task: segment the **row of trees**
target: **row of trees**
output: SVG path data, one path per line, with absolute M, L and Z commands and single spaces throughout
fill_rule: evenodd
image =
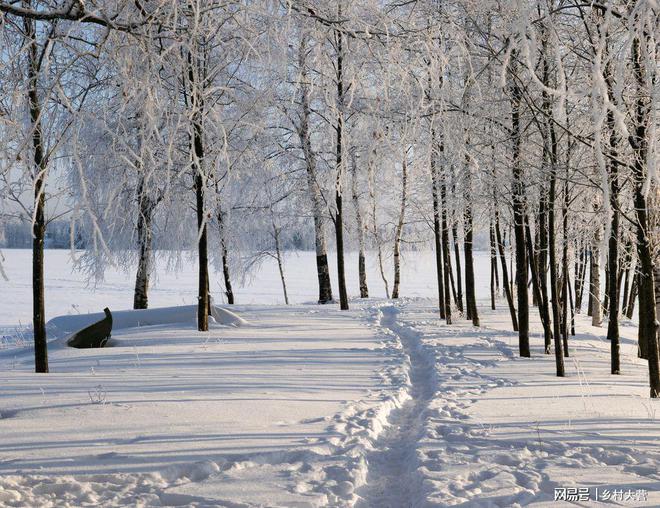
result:
M 399 297 L 401 247 L 414 241 L 435 246 L 439 315 L 449 323 L 460 315 L 479 325 L 473 254 L 474 235 L 481 232 L 490 240 L 492 308 L 503 291 L 523 356 L 530 356 L 529 313 L 536 306 L 544 329 L 545 353 L 555 352 L 557 375 L 562 376 L 575 314 L 585 306 L 597 325 L 607 313 L 613 375 L 620 373 L 618 317 L 638 303 L 640 355 L 648 361 L 652 397 L 660 396 L 657 325 L 660 284 L 660 187 L 656 171 L 658 96 L 657 65 L 659 7 L 649 0 L 594 2 L 543 0 L 493 2 L 420 0 L 411 2 L 283 0 L 279 1 L 149 0 L 86 3 L 79 0 L 24 0 L 0 3 L 2 15 L 0 127 L 3 138 L 0 183 L 4 214 L 28 216 L 33 226 L 34 329 L 37 372 L 48 371 L 43 288 L 43 244 L 47 215 L 65 215 L 91 238 L 82 265 L 99 278 L 108 262 L 137 262 L 134 308 L 147 307 L 155 233 L 172 238 L 181 250 L 195 244 L 199 259 L 198 329 L 208 329 L 210 262 L 220 265 L 226 300 L 232 304 L 232 260 L 242 249 L 276 257 L 287 299 L 281 246 L 303 230 L 315 243 L 320 304 L 339 298 L 340 309 L 348 309 L 344 252 L 352 244 L 358 251 L 360 297 L 369 296 L 365 257 L 374 251 L 388 296 Z M 331 287 L 328 245 L 335 244 L 338 288 Z M 395 272 L 390 280 L 383 261 L 391 255 Z M 601 295 L 600 268 L 606 269 L 605 293 Z

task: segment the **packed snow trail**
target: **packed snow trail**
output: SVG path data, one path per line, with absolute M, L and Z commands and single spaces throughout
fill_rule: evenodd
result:
M 31 358 L 16 346 L 0 352 L 0 376 L 5 389 L 0 400 L 0 506 L 136 506 L 239 507 L 281 506 L 301 508 L 394 507 L 398 508 L 554 506 L 555 487 L 588 487 L 592 492 L 640 490 L 647 498 L 626 506 L 660 506 L 659 402 L 648 400 L 645 365 L 636 356 L 636 327 L 622 326 L 622 376 L 609 376 L 609 346 L 601 329 L 589 326 L 586 316 L 577 315 L 578 335 L 571 338 L 571 355 L 566 378 L 555 377 L 553 355 L 543 355 L 542 326 L 533 321 L 532 359 L 516 357 L 517 340 L 504 307 L 496 312 L 481 307 L 482 328 L 458 318 L 450 327 L 440 321 L 433 300 L 407 299 L 395 303 L 378 300 L 357 301 L 348 313 L 331 306 L 237 307 L 248 323 L 240 327 L 214 325 L 207 334 L 198 334 L 192 325 L 160 325 L 117 330 L 115 347 L 98 350 L 73 350 L 54 340 L 51 354 L 52 376 L 33 375 Z M 594 501 L 582 506 L 612 506 Z
M 406 401 L 402 407 L 393 411 L 390 416 L 390 425 L 376 442 L 374 451 L 367 456 L 368 470 L 367 484 L 357 492 L 362 499 L 357 504 L 361 507 L 399 508 L 419 505 L 422 500 L 417 498 L 423 493 L 418 475 L 417 443 L 424 433 L 424 423 L 425 411 L 434 394 L 434 366 L 424 353 L 420 342 L 421 334 L 412 328 L 400 324 L 397 320 L 399 309 L 393 306 L 381 307 L 382 316 L 380 322 L 381 326 L 388 329 L 398 337 L 410 362 L 410 399 Z

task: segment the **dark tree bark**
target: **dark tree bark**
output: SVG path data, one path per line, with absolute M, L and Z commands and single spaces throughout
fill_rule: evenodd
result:
M 502 283 L 507 301 L 511 317 L 513 330 L 518 332 L 518 324 L 517 315 L 513 299 L 512 291 L 510 286 L 505 253 L 504 246 L 500 229 L 499 217 L 499 213 L 497 208 L 497 204 L 495 204 L 495 230 L 502 271 Z
M 342 189 L 344 169 L 343 157 L 344 99 L 343 62 L 344 55 L 343 46 L 343 30 L 335 30 L 336 54 L 336 80 L 337 102 L 337 113 L 335 129 L 336 137 L 336 177 L 335 198 L 336 212 L 334 220 L 337 256 L 337 271 L 340 302 L 340 310 L 349 310 L 345 274 L 344 244 L 343 235 L 343 204 Z M 342 17 L 341 1 L 338 5 L 338 20 Z
M 355 151 L 351 151 L 352 197 L 355 210 L 356 220 L 356 231 L 358 239 L 359 252 L 358 253 L 358 270 L 359 278 L 360 298 L 369 298 L 366 273 L 365 250 L 364 227 L 358 191 L 358 173 Z
M 630 292 L 629 298 L 625 314 L 628 319 L 632 319 L 634 312 L 635 302 L 637 298 L 638 294 L 639 280 L 639 275 L 637 271 L 635 271 L 632 282 Z
M 194 183 L 196 199 L 196 212 L 198 231 L 200 232 L 198 243 L 198 256 L 199 260 L 198 269 L 198 331 L 208 331 L 209 299 L 208 247 L 207 228 L 205 213 L 205 181 L 200 168 L 194 178 Z M 201 140 L 201 130 L 195 129 L 195 152 L 197 157 L 203 157 L 203 146 Z
M 553 156 L 550 164 L 551 168 L 549 199 L 548 224 L 549 238 L 550 277 L 551 281 L 552 311 L 554 343 L 555 345 L 556 375 L 564 378 L 565 374 L 563 355 L 563 345 L 561 337 L 560 325 L 561 321 L 560 314 L 560 301 L 558 285 L 559 283 L 558 265 L 556 257 L 555 209 L 556 191 L 556 169 L 555 160 Z M 551 138 L 554 138 L 554 130 L 550 127 L 550 132 Z M 556 139 L 551 139 L 551 144 L 556 145 Z
M 302 36 L 300 42 L 298 56 L 300 75 L 300 116 L 298 125 L 296 126 L 305 162 L 308 191 L 311 199 L 314 224 L 317 274 L 319 289 L 318 304 L 326 304 L 333 300 L 328 258 L 327 253 L 327 247 L 323 216 L 323 198 L 316 171 L 316 156 L 312 148 L 309 121 L 311 114 L 306 60 L 307 44 L 306 38 Z
M 512 78 L 510 89 L 512 136 L 513 145 L 512 150 L 512 166 L 513 216 L 514 222 L 516 269 L 516 277 L 518 308 L 519 342 L 519 353 L 521 357 L 530 357 L 529 332 L 529 300 L 527 287 L 528 273 L 528 265 L 526 252 L 524 222 L 525 206 L 524 173 L 520 158 L 521 132 L 520 113 L 522 93 L 516 81 Z M 512 54 L 512 61 L 515 61 L 516 55 Z M 515 67 L 510 70 L 515 75 Z
M 143 178 L 138 187 L 138 207 L 139 213 L 136 227 L 138 239 L 138 247 L 139 255 L 135 283 L 133 309 L 148 309 L 148 293 L 153 261 L 152 239 L 153 235 L 153 216 L 156 206 L 156 202 L 148 196 L 145 186 Z
M 442 231 L 440 205 L 439 200 L 439 177 L 436 164 L 435 153 L 432 152 L 430 163 L 434 224 L 435 257 L 438 292 L 438 300 L 439 312 L 441 319 L 445 319 L 445 295 L 443 266 Z M 437 146 L 437 142 L 435 129 L 431 129 L 431 135 L 434 151 Z
M 551 329 L 551 324 L 549 318 L 549 314 L 546 314 L 548 308 L 543 306 L 543 298 L 541 292 L 541 284 L 540 275 L 538 272 L 540 265 L 534 250 L 528 217 L 525 214 L 525 220 L 526 240 L 532 280 L 533 294 L 536 295 L 536 299 L 539 303 L 538 307 L 541 321 L 544 331 L 545 350 L 546 354 L 549 353 L 549 346 L 548 342 L 551 338 L 552 334 Z
M 555 219 L 557 188 L 558 143 L 552 117 L 552 107 L 550 95 L 544 89 L 542 93 L 543 99 L 543 107 L 546 118 L 544 137 L 544 152 L 549 171 L 549 187 L 547 207 L 548 219 L 547 229 L 548 233 L 548 247 L 550 270 L 551 300 L 553 334 L 555 353 L 556 374 L 559 378 L 565 376 L 563 344 L 561 334 L 561 305 L 559 291 L 559 283 L 558 262 L 556 254 L 556 234 Z M 543 81 L 546 86 L 550 85 L 550 72 L 548 60 L 547 38 L 543 38 Z
M 543 183 L 540 193 L 539 216 L 538 224 L 539 226 L 539 252 L 537 261 L 540 295 L 540 305 L 547 327 L 544 326 L 544 349 L 546 354 L 551 354 L 553 336 L 550 312 L 550 306 L 547 283 L 548 265 L 548 230 L 547 226 L 548 214 L 548 191 L 547 186 Z M 549 156 L 547 144 L 544 144 L 544 160 L 548 160 Z
M 455 260 L 456 266 L 456 285 L 455 300 L 459 313 L 464 313 L 463 300 L 462 277 L 462 272 L 460 256 L 460 250 L 458 236 L 458 228 L 456 220 L 452 220 L 452 226 L 451 226 Z M 453 188 L 453 193 L 455 193 L 455 188 Z
M 654 266 L 650 241 L 648 206 L 645 190 L 648 171 L 647 166 L 649 126 L 651 119 L 651 105 L 642 53 L 648 51 L 648 36 L 644 33 L 643 38 L 635 37 L 632 44 L 632 63 L 637 92 L 634 104 L 634 130 L 630 133 L 629 142 L 634 154 L 633 175 L 634 200 L 636 219 L 637 252 L 639 261 L 638 278 L 639 318 L 638 334 L 640 355 L 648 360 L 650 393 L 651 398 L 660 398 L 660 363 L 658 343 L 654 287 Z
M 38 77 L 40 70 L 40 61 L 35 24 L 34 20 L 27 18 L 23 19 L 26 37 L 29 42 L 28 61 L 28 81 L 27 92 L 29 104 L 30 124 L 32 131 L 32 175 L 34 186 L 34 212 L 32 228 L 33 237 L 32 248 L 32 280 L 33 302 L 33 325 L 35 356 L 35 373 L 49 373 L 47 343 L 47 336 L 45 324 L 44 263 L 44 244 L 46 224 L 45 213 L 45 192 L 47 168 L 47 160 L 44 148 L 42 118 L 42 106 L 39 99 L 38 84 Z
M 562 241 L 562 323 L 562 330 L 563 352 L 565 357 L 569 357 L 568 339 L 569 327 L 568 322 L 569 300 L 569 271 L 568 248 L 568 211 L 570 200 L 568 182 L 569 182 L 568 165 L 567 163 L 563 191 L 562 220 L 562 230 L 563 234 Z
M 580 241 L 579 246 L 576 242 L 576 252 L 579 251 L 579 257 L 576 257 L 575 278 L 575 308 L 577 313 L 581 313 L 583 291 L 584 289 L 584 279 L 586 271 L 587 252 Z
M 575 327 L 575 316 L 574 297 L 571 284 L 570 277 L 569 273 L 568 287 L 569 297 L 569 302 L 571 313 L 571 330 L 570 332 L 572 336 L 576 336 Z
M 466 318 L 472 321 L 473 326 L 480 326 L 480 324 L 476 302 L 476 297 L 473 254 L 473 218 L 471 200 L 472 202 L 472 186 L 471 163 L 469 155 L 466 153 L 464 181 L 464 213 L 463 217 L 464 233 L 465 280 L 466 292 Z
M 191 87 L 190 94 L 192 117 L 192 162 L 193 178 L 196 202 L 196 215 L 198 231 L 198 311 L 197 322 L 199 331 L 208 331 L 208 320 L 210 303 L 209 286 L 207 212 L 205 208 L 206 178 L 204 171 L 204 162 L 205 154 L 202 119 L 204 108 L 204 102 L 198 87 L 203 86 L 200 82 L 203 78 L 198 75 L 203 66 L 197 61 L 199 57 L 188 53 L 188 78 Z
M 479 319 L 476 301 L 476 297 L 473 252 L 473 219 L 472 202 L 473 198 L 472 193 L 472 159 L 470 153 L 470 137 L 467 125 L 467 117 L 464 128 L 465 148 L 463 178 L 463 236 L 465 268 L 465 288 L 466 318 L 472 321 L 473 326 L 479 326 Z M 464 106 L 467 111 L 469 109 L 470 97 L 470 89 L 473 83 L 472 77 L 466 74 L 465 81 L 465 91 L 463 96 Z
M 218 219 L 220 241 L 222 265 L 223 277 L 225 289 L 225 294 L 228 304 L 233 305 L 234 303 L 234 295 L 231 282 L 229 263 L 229 257 L 227 243 L 225 222 L 226 220 L 224 212 L 219 208 L 217 220 Z M 279 238 L 275 238 L 277 244 L 279 242 Z
M 489 227 L 489 240 L 490 262 L 490 285 L 491 307 L 492 310 L 496 310 L 496 297 L 499 291 L 499 279 L 497 267 L 497 258 L 495 240 L 494 227 L 492 219 L 491 219 Z
M 608 241 L 608 271 L 607 276 L 608 286 L 606 290 L 609 301 L 609 316 L 607 337 L 610 341 L 611 351 L 611 374 L 620 374 L 620 347 L 619 324 L 619 294 L 620 284 L 618 276 L 619 268 L 619 239 L 620 235 L 619 214 L 619 185 L 618 164 L 616 160 L 618 153 L 618 137 L 616 131 L 615 119 L 612 110 L 607 111 L 607 128 L 609 132 L 609 157 L 606 162 L 606 166 L 608 173 L 610 196 L 610 235 Z M 608 89 L 608 94 L 612 96 L 611 92 L 613 85 L 609 60 L 605 69 L 605 78 Z
M 443 173 L 440 182 L 441 211 L 442 233 L 442 247 L 444 266 L 443 275 L 444 279 L 445 309 L 445 319 L 447 324 L 451 324 L 452 320 L 450 292 L 450 276 L 451 272 L 450 257 L 449 236 L 447 204 L 446 179 L 446 168 L 443 168 Z M 440 149 L 443 150 L 442 144 Z
M 609 264 L 609 260 L 606 256 L 605 273 L 605 286 L 604 291 L 603 302 L 601 307 L 603 310 L 603 314 L 605 318 L 608 315 L 609 309 L 609 299 L 610 287 Z

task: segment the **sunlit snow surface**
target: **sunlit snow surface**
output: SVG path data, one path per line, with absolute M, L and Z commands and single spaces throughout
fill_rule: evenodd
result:
M 375 299 L 353 301 L 350 312 L 340 312 L 336 305 L 315 306 L 314 254 L 291 254 L 288 259 L 289 291 L 295 305 L 283 307 L 276 267 L 266 263 L 247 285 L 238 284 L 236 312 L 246 323 L 212 324 L 209 333 L 197 333 L 194 322 L 116 329 L 112 347 L 100 350 L 66 349 L 61 338 L 50 342 L 50 375 L 33 375 L 31 350 L 21 346 L 21 332 L 28 343 L 30 330 L 20 332 L 30 319 L 29 258 L 27 251 L 4 251 L 9 282 L 3 282 L 0 319 L 6 339 L 0 355 L 0 506 L 189 506 L 193 507 L 312 506 L 562 506 L 553 502 L 555 487 L 591 487 L 592 501 L 574 504 L 595 507 L 594 489 L 648 490 L 647 502 L 618 501 L 621 506 L 660 506 L 660 403 L 648 399 L 646 364 L 636 358 L 634 325 L 623 322 L 623 375 L 610 377 L 605 328 L 593 328 L 579 315 L 564 379 L 554 377 L 554 357 L 543 355 L 540 328 L 533 310 L 532 359 L 517 359 L 517 335 L 512 333 L 503 301 L 496 312 L 490 311 L 488 301 L 479 299 L 482 327 L 477 330 L 460 318 L 450 327 L 438 321 L 433 300 L 435 276 L 432 253 L 406 254 L 402 280 L 403 301 L 394 303 L 383 300 L 383 287 L 374 265 L 370 265 L 370 288 Z M 130 308 L 132 283 L 130 274 L 114 271 L 98 289 L 86 288 L 81 275 L 71 273 L 67 252 L 47 252 L 47 317 Z M 195 267 L 192 263 L 178 275 L 161 272 L 151 294 L 151 306 L 191 305 L 195 300 Z M 488 258 L 480 252 L 476 261 L 479 297 L 488 295 Z M 349 293 L 356 294 L 357 278 L 350 257 Z

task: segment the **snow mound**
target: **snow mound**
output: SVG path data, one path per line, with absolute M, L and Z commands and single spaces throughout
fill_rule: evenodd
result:
M 168 487 L 203 481 L 221 470 L 218 465 L 211 461 L 202 461 L 194 463 L 173 465 L 162 472 L 129 474 L 125 473 L 85 475 L 78 476 L 12 475 L 0 477 L 0 506 L 15 507 L 33 506 L 52 507 L 104 506 L 111 507 L 138 506 L 211 506 L 198 496 L 185 495 L 167 491 Z
M 146 326 L 182 323 L 195 323 L 197 316 L 197 305 L 167 307 L 139 310 L 130 310 L 112 311 L 113 325 L 113 330 Z M 48 321 L 47 328 L 50 336 L 63 337 L 88 326 L 104 318 L 104 314 L 100 312 L 87 314 L 58 316 Z M 226 309 L 213 305 L 211 315 L 217 324 L 229 326 L 242 326 L 248 323 L 236 314 Z

